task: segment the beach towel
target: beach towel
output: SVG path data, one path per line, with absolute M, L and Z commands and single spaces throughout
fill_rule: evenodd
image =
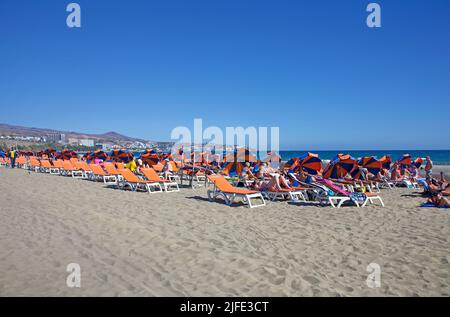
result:
M 320 178 L 319 177 L 318 181 L 323 183 L 325 184 L 335 192 L 339 193 L 345 196 L 350 197 L 351 195 L 352 194 L 344 190 L 340 187 L 336 185 L 332 182 L 326 179 Z
M 431 203 L 423 203 L 419 206 L 422 207 L 424 207 L 429 208 L 427 207 L 442 208 L 446 209 L 450 208 L 450 206 L 437 206 Z
M 362 194 L 364 193 L 355 192 L 353 193 L 352 193 L 350 197 L 351 199 L 351 200 L 364 203 L 365 199 L 366 199 L 366 195 Z

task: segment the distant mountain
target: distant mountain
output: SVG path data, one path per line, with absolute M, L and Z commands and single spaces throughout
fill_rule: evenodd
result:
M 113 131 L 97 135 L 99 137 L 107 139 L 115 140 L 119 140 L 134 141 L 139 139 L 132 138 L 127 136 L 125 136 L 116 132 L 111 132 Z
M 70 131 L 64 131 L 42 128 L 29 127 L 17 126 L 6 124 L 0 124 L 0 135 L 21 136 L 41 137 L 46 136 L 53 134 L 65 134 L 67 140 L 68 138 L 87 139 L 93 139 L 98 142 L 132 142 L 136 141 L 141 142 L 150 142 L 147 140 L 139 139 L 122 135 L 116 132 L 109 132 L 102 134 L 94 134 L 82 133 Z

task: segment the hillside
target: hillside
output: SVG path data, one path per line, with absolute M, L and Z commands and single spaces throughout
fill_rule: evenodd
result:
M 143 142 L 149 142 L 146 140 L 130 137 L 114 132 L 109 132 L 101 134 L 93 134 L 83 133 L 71 131 L 64 131 L 42 128 L 29 127 L 17 126 L 6 124 L 0 123 L 0 135 L 9 136 L 37 137 L 47 136 L 53 134 L 65 134 L 66 138 L 93 139 L 98 142 L 136 142 L 134 141 Z

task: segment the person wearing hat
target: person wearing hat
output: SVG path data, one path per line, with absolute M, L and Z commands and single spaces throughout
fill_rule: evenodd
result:
M 143 165 L 143 161 L 141 159 L 137 159 L 137 166 L 135 170 L 135 173 L 141 175 L 142 175 L 141 168 L 145 167 Z
M 164 179 L 168 180 L 173 173 L 173 168 L 171 163 L 169 159 L 167 158 L 163 161 L 165 161 L 165 163 L 163 167 L 162 172 Z

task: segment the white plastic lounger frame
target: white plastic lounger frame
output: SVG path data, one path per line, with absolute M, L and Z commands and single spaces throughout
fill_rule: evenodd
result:
M 370 204 L 375 204 L 375 202 L 373 202 L 378 200 L 383 207 L 385 206 L 383 201 L 382 200 L 381 196 L 377 195 L 372 195 L 374 196 L 366 196 L 366 198 L 364 202 L 361 207 L 365 207 L 370 201 Z
M 114 175 L 103 175 L 105 176 L 101 176 L 102 180 L 103 180 L 104 184 L 109 185 L 117 185 L 117 177 Z
M 304 191 L 300 190 L 296 191 L 284 191 L 278 192 L 268 191 L 264 191 L 263 194 L 265 196 L 270 200 L 273 201 L 277 199 L 278 198 L 284 199 L 288 199 L 292 201 L 299 201 L 306 202 L 306 197 Z
M 228 193 L 220 191 L 215 188 L 213 189 L 215 190 L 208 190 L 207 193 L 209 200 L 212 201 L 221 196 L 224 198 L 225 203 L 229 206 L 231 206 L 235 199 L 238 197 L 242 198 L 243 203 L 247 205 L 250 208 L 254 208 L 264 206 L 266 205 L 263 195 L 260 193 L 248 194 L 244 194 Z M 259 204 L 254 204 L 252 203 L 252 199 L 255 199 L 263 201 Z
M 86 178 L 86 176 L 84 172 L 85 171 L 79 170 L 72 170 L 71 173 L 72 178 L 82 179 Z
M 163 185 L 163 190 L 168 193 L 173 192 L 179 192 L 180 190 L 177 182 L 173 181 L 174 182 L 165 182 L 159 183 Z
M 375 204 L 375 201 L 379 201 L 381 205 L 381 206 L 385 206 L 383 201 L 382 200 L 381 196 L 377 195 L 371 195 L 367 196 L 366 194 L 366 197 L 364 201 L 361 205 L 358 201 L 353 200 L 349 197 L 345 196 L 329 196 L 329 201 L 333 208 L 339 208 L 343 205 L 342 204 L 348 201 L 350 201 L 356 205 L 358 207 L 365 207 L 368 203 L 373 204 Z
M 145 190 L 149 192 L 150 194 L 163 192 L 163 189 L 160 183 L 158 182 L 146 183 L 148 182 L 138 183 L 123 181 L 122 181 L 118 183 L 118 187 L 124 189 L 128 187 L 129 187 L 131 191 L 136 191 L 140 188 Z
M 357 207 L 359 207 L 359 203 L 356 201 L 351 200 L 350 197 L 342 196 L 329 196 L 328 199 L 329 202 L 333 208 L 340 208 L 344 202 L 350 201 L 354 203 Z
M 53 167 L 49 169 L 49 174 L 54 175 L 60 175 L 60 169 L 55 167 Z

